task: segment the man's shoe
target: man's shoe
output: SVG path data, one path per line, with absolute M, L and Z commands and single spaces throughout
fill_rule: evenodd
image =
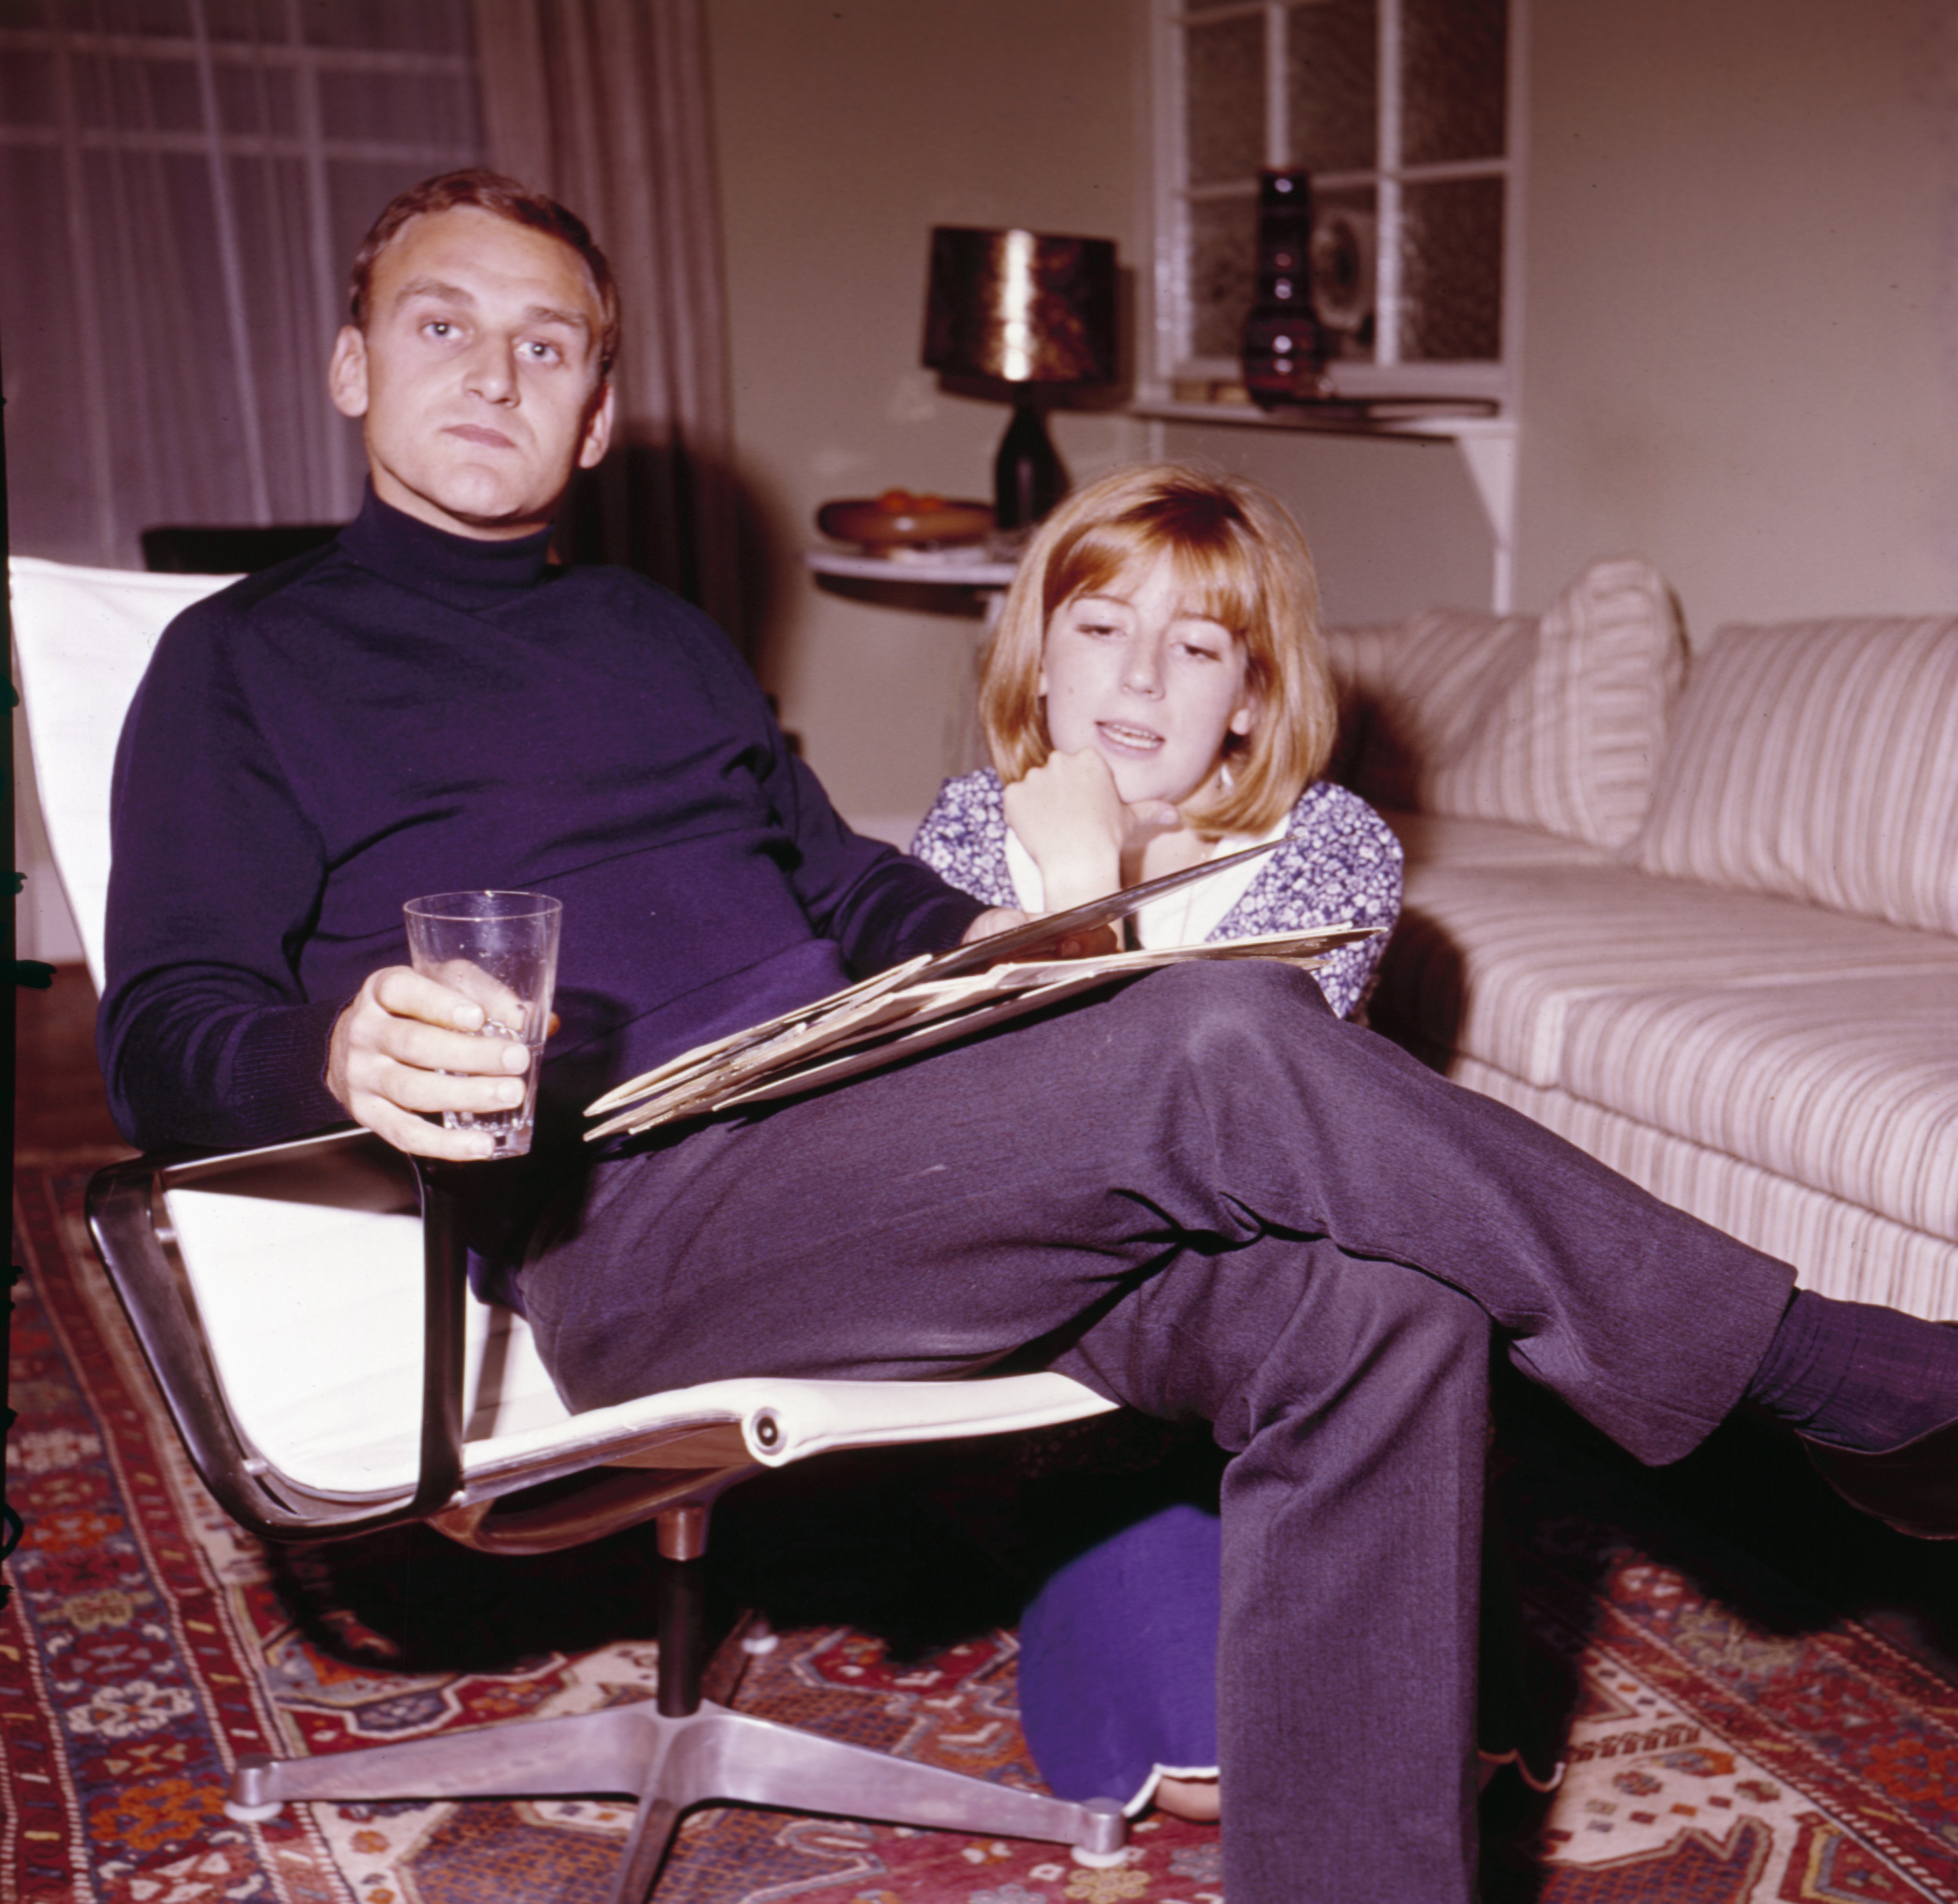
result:
M 1953 1421 L 1890 1450 L 1874 1453 L 1848 1450 L 1798 1436 L 1811 1463 L 1842 1499 L 1904 1534 L 1925 1539 L 1958 1539 L 1958 1421 Z

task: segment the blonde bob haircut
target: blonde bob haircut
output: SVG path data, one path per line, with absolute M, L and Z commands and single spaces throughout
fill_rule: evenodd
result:
M 1001 779 L 1012 783 L 1045 762 L 1053 749 L 1038 686 L 1046 635 L 1057 613 L 1077 597 L 1110 591 L 1122 578 L 1167 556 L 1174 562 L 1189 610 L 1228 628 L 1242 645 L 1253 721 L 1248 736 L 1225 735 L 1221 773 L 1183 805 L 1186 821 L 1206 835 L 1259 834 L 1273 827 L 1327 764 L 1337 721 L 1335 696 L 1320 631 L 1316 575 L 1305 537 L 1287 509 L 1266 489 L 1243 480 L 1168 463 L 1119 470 L 1073 493 L 1057 507 L 1033 539 L 1012 585 L 986 660 L 978 702 L 981 728 Z

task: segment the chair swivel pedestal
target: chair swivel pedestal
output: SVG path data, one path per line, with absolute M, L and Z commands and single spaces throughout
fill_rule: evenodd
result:
M 244 1822 L 271 1817 L 287 1801 L 628 1795 L 638 1798 L 638 1811 L 607 1904 L 645 1904 L 683 1814 L 697 1803 L 722 1801 L 1070 1845 L 1079 1862 L 1107 1866 L 1121 1863 L 1126 1823 L 1114 1800 L 1066 1802 L 816 1736 L 727 1709 L 702 1691 L 730 1690 L 739 1679 L 742 1627 L 705 1663 L 701 1571 L 707 1522 L 705 1504 L 688 1502 L 658 1516 L 660 1678 L 657 1699 L 571 1717 L 509 1724 L 395 1745 L 305 1759 L 241 1758 L 232 1779 L 227 1814 Z

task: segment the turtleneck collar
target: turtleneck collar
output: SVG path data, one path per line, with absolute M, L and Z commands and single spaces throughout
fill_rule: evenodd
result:
M 464 610 L 494 608 L 534 586 L 546 572 L 552 531 L 549 527 L 518 539 L 491 540 L 458 536 L 426 524 L 381 501 L 369 486 L 360 516 L 341 534 L 338 546 L 356 565 L 394 583 Z

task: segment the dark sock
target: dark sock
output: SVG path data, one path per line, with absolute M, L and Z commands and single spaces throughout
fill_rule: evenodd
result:
M 1958 1331 L 1884 1307 L 1830 1299 L 1807 1291 L 1795 1291 L 1747 1392 L 1747 1399 L 1807 1436 L 1841 1448 L 1873 1453 L 1891 1449 L 1958 1418 Z

